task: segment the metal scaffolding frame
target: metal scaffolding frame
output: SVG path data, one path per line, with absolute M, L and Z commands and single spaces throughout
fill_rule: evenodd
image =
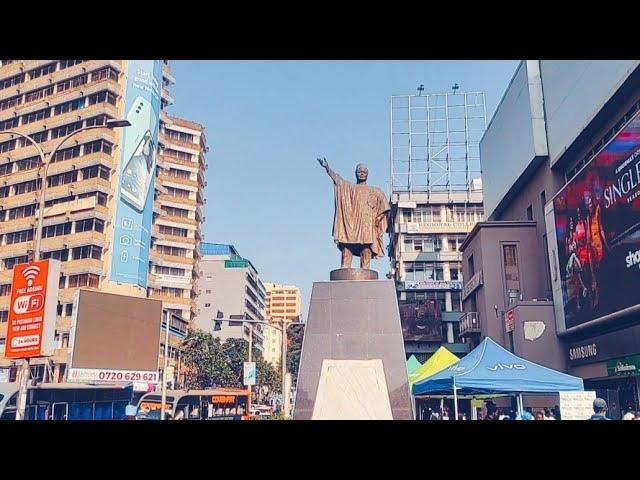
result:
M 391 192 L 451 192 L 469 189 L 472 180 L 481 176 L 479 142 L 486 128 L 486 117 L 485 94 L 481 92 L 463 92 L 420 95 L 406 95 L 392 96 L 390 109 L 391 121 Z

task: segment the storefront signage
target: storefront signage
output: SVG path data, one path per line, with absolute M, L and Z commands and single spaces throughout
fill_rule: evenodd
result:
M 571 366 L 620 359 L 624 357 L 631 357 L 640 356 L 640 325 L 631 327 L 606 334 L 594 337 L 570 344 L 567 348 L 567 357 Z
M 505 331 L 508 332 L 512 332 L 514 331 L 515 323 L 515 311 L 516 310 L 512 309 L 505 313 Z
M 464 301 L 469 295 L 483 284 L 482 270 L 480 270 L 467 281 L 465 281 L 462 291 L 462 300 Z
M 462 282 L 456 281 L 425 280 L 421 280 L 417 281 L 405 281 L 405 290 L 416 290 L 420 289 L 431 290 L 462 290 Z
M 608 376 L 623 376 L 636 375 L 640 374 L 640 355 L 634 355 L 636 356 L 626 357 L 621 359 L 611 360 L 607 361 L 607 370 Z

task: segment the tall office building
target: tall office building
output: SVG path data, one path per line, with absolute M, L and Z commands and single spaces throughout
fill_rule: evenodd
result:
M 479 150 L 479 142 L 486 128 L 485 95 L 479 92 L 394 96 L 391 100 L 391 217 L 392 230 L 390 241 L 391 276 L 396 282 L 406 353 L 424 361 L 442 344 L 455 354 L 462 355 L 468 351 L 468 346 L 458 342 L 459 322 L 461 307 L 462 271 L 460 246 L 475 223 L 483 219 L 481 172 Z
M 198 262 L 200 271 L 199 294 L 197 298 L 198 312 L 194 322 L 195 327 L 210 333 L 224 341 L 229 338 L 243 338 L 247 341 L 252 333 L 254 347 L 263 352 L 264 328 L 262 324 L 243 323 L 241 319 L 265 321 L 265 288 L 256 269 L 249 259 L 241 257 L 233 245 L 202 242 L 200 247 L 202 255 Z M 238 319 L 238 322 L 214 322 L 218 316 L 227 319 Z
M 264 284 L 266 291 L 266 316 L 268 321 L 275 319 L 284 319 L 288 321 L 299 321 L 301 312 L 301 297 L 299 288 L 291 285 L 282 285 L 265 282 Z M 278 329 L 266 326 L 264 331 L 265 343 L 263 355 L 265 360 L 275 366 L 281 360 L 282 354 L 282 333 Z
M 194 317 L 198 254 L 206 145 L 202 126 L 167 115 L 166 109 L 174 102 L 166 88 L 175 82 L 166 61 L 88 60 L 0 60 L 0 353 L 4 352 L 13 267 L 29 260 L 33 255 L 43 171 L 37 149 L 22 137 L 4 132 L 10 130 L 30 135 L 47 155 L 69 134 L 79 131 L 62 145 L 48 162 L 41 254 L 41 258 L 55 258 L 62 262 L 56 331 L 58 346 L 49 364 L 53 382 L 63 381 L 69 355 L 68 347 L 75 291 L 80 288 L 159 299 L 175 314 L 170 324 L 171 363 L 175 362 L 176 346 L 185 335 L 190 321 Z M 130 126 L 120 129 L 85 127 L 104 126 L 110 119 L 128 119 Z M 13 362 L 0 357 L 0 368 L 9 368 L 11 381 L 16 377 Z M 41 378 L 46 367 L 42 360 L 33 360 L 33 373 Z

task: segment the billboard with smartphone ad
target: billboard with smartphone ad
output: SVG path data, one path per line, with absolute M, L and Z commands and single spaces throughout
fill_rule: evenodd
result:
M 619 311 L 640 304 L 637 287 L 640 282 L 640 114 L 638 114 L 597 154 L 580 171 L 558 194 L 553 201 L 563 308 L 566 329 Z
M 158 141 L 162 69 L 162 62 L 158 60 L 130 60 L 129 64 L 125 102 L 125 117 L 131 125 L 123 129 L 119 183 L 117 190 L 117 206 L 114 230 L 113 253 L 110 279 L 116 282 L 134 284 L 146 289 L 147 281 L 155 182 L 156 154 Z
M 14 269 L 9 310 L 5 354 L 6 358 L 16 359 L 47 356 L 53 354 L 60 271 L 60 261 L 52 259 L 16 265 Z

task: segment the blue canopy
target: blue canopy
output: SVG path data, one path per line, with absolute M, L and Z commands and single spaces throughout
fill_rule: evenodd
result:
M 521 358 L 506 350 L 487 336 L 480 345 L 459 361 L 439 372 L 412 385 L 412 391 L 413 395 L 444 394 L 453 394 L 454 385 L 459 395 L 511 393 L 553 393 L 563 391 L 584 391 L 583 379 L 556 371 Z

